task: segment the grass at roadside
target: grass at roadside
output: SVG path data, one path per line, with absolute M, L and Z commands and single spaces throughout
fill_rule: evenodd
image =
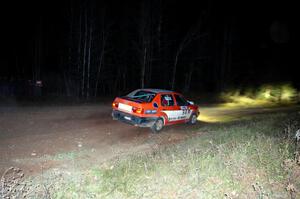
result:
M 278 114 L 258 116 L 246 121 L 242 121 L 225 124 L 212 124 L 201 127 L 198 131 L 203 132 L 201 136 L 187 140 L 182 143 L 164 148 L 147 154 L 133 155 L 129 157 L 120 158 L 100 166 L 93 165 L 90 169 L 82 173 L 80 178 L 76 180 L 70 178 L 62 184 L 56 184 L 53 188 L 52 197 L 57 198 L 84 198 L 88 197 L 103 198 L 225 198 L 288 198 L 295 195 L 299 197 L 300 185 L 300 168 L 294 158 L 295 145 L 289 137 L 299 126 L 299 114 L 286 114 Z

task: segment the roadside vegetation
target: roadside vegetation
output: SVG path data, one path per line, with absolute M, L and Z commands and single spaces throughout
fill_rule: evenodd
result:
M 40 178 L 35 178 L 35 182 L 31 180 L 23 185 L 35 191 L 24 192 L 28 189 L 23 188 L 24 195 L 41 198 L 81 198 L 300 198 L 300 160 L 299 153 L 300 143 L 296 143 L 295 133 L 300 127 L 300 114 L 296 112 L 288 113 L 266 114 L 238 121 L 223 123 L 203 124 L 194 131 L 199 132 L 199 136 L 184 141 L 178 144 L 170 145 L 148 152 L 143 152 L 129 156 L 117 158 L 101 165 L 92 165 L 88 168 L 83 170 L 74 169 L 66 171 L 49 171 Z M 6 188 L 17 189 L 22 183 L 18 182 L 18 186 L 7 186 Z M 3 185 L 7 180 L 3 174 L 1 181 Z M 2 194 L 5 194 L 5 189 L 2 185 Z M 76 161 L 72 161 L 74 168 L 76 167 Z M 12 170 L 13 172 L 21 174 L 16 170 Z M 18 193 L 12 190 L 10 194 Z

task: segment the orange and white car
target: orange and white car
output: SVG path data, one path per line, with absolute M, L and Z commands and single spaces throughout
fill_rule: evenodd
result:
M 197 118 L 200 113 L 197 105 L 194 105 L 194 103 L 185 99 L 184 96 L 177 92 L 159 89 L 139 89 L 132 92 L 125 96 L 115 98 L 112 104 L 112 116 L 114 120 L 117 120 L 137 126 L 142 127 L 150 127 L 153 132 L 160 132 L 165 125 L 169 125 L 181 123 L 187 123 L 194 124 L 197 122 Z

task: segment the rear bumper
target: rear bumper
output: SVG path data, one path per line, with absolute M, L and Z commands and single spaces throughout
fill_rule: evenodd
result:
M 123 122 L 129 124 L 136 126 L 143 127 L 149 127 L 153 126 L 153 125 L 157 119 L 156 117 L 140 117 L 125 113 L 120 111 L 114 110 L 112 112 L 112 116 L 114 120 L 118 120 Z

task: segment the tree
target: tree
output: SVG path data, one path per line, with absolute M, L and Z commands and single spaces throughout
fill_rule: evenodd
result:
M 171 81 L 171 89 L 173 90 L 175 89 L 175 85 L 177 68 L 178 60 L 183 51 L 191 42 L 196 40 L 204 36 L 207 36 L 207 33 L 203 31 L 200 33 L 201 28 L 202 28 L 204 18 L 200 18 L 197 22 L 195 26 L 192 26 L 190 30 L 188 31 L 179 44 L 177 49 L 175 55 L 173 66 Z
M 42 33 L 42 18 L 39 18 L 38 26 L 36 31 L 36 35 L 37 35 L 35 40 L 34 51 L 34 63 L 32 71 L 32 76 L 33 82 L 34 82 L 41 79 L 41 72 L 42 58 L 42 40 L 43 42 Z
M 233 38 L 232 19 L 228 18 L 225 18 L 224 26 L 222 28 L 222 35 L 218 36 L 220 37 L 216 39 L 217 44 L 215 50 L 216 54 L 215 63 L 215 74 L 216 78 L 215 81 L 217 85 L 217 90 L 220 91 L 224 90 L 228 84 L 230 80 L 231 69 L 232 61 L 232 43 Z
M 101 20 L 101 27 L 100 40 L 99 47 L 100 45 L 99 59 L 99 63 L 97 64 L 97 68 L 95 84 L 95 88 L 94 97 L 97 97 L 98 91 L 99 81 L 102 67 L 103 67 L 105 55 L 107 51 L 106 46 L 107 48 L 107 41 L 109 36 L 112 23 L 106 21 L 106 12 L 105 8 L 100 11 L 102 11 Z
M 141 17 L 140 17 L 138 33 L 139 39 L 137 46 L 137 48 L 139 56 L 139 62 L 141 66 L 140 84 L 141 88 L 144 88 L 146 83 L 147 78 L 149 82 L 151 78 L 151 68 L 152 50 L 152 45 L 151 16 L 151 2 L 145 1 L 143 1 L 141 7 Z

